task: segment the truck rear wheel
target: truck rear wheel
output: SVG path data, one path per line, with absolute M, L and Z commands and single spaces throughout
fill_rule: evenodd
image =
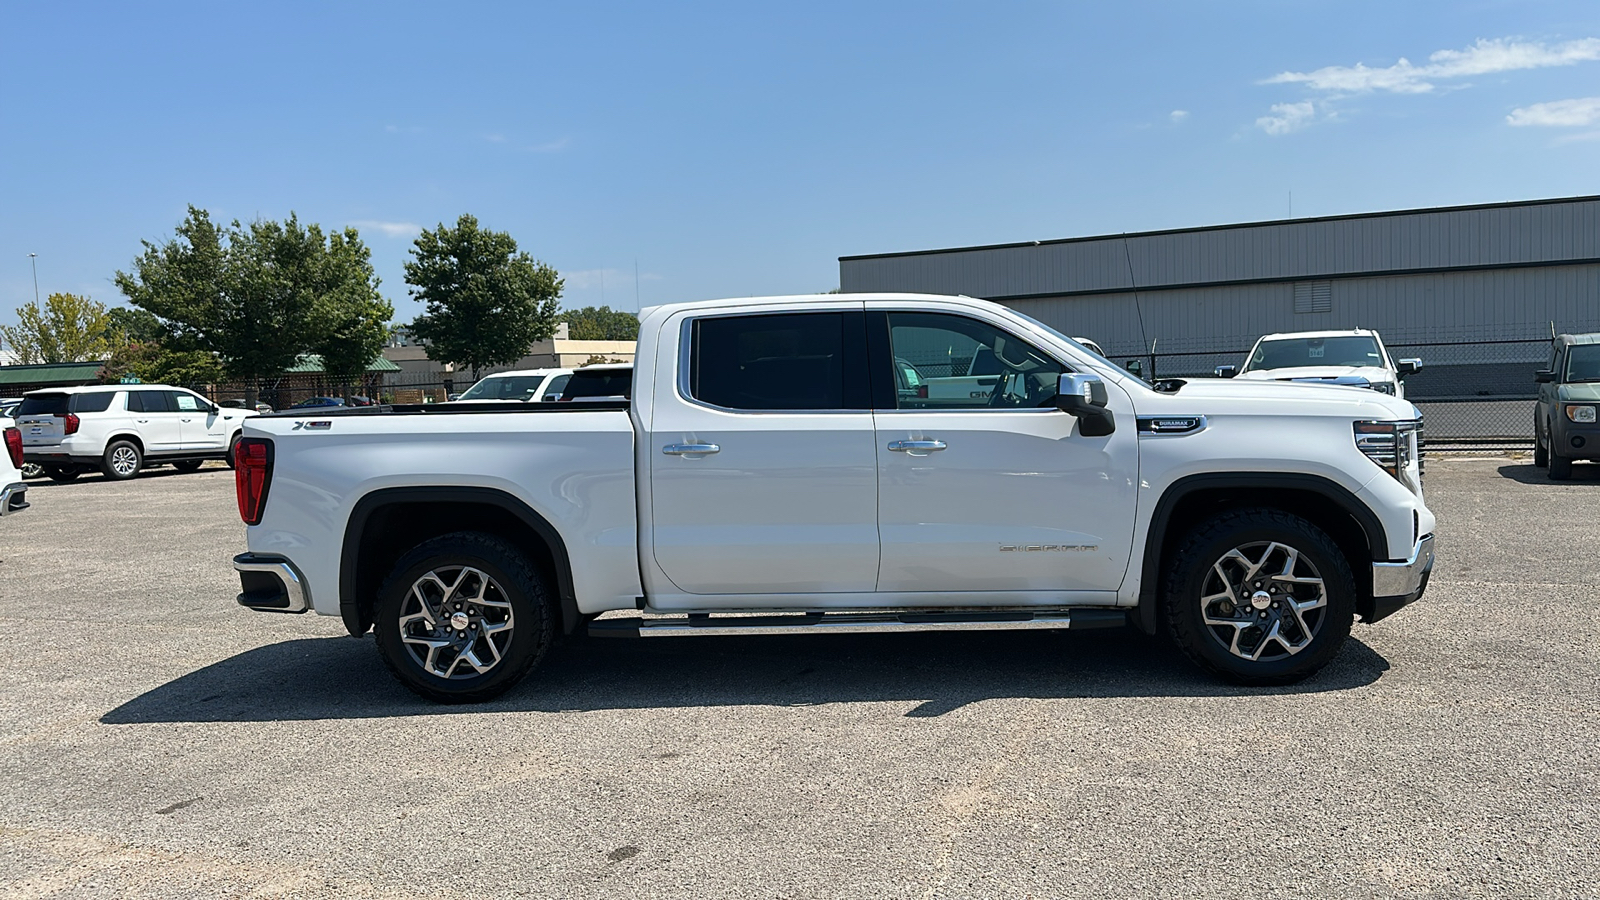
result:
M 1254 509 L 1223 513 L 1201 524 L 1183 540 L 1168 567 L 1164 584 L 1166 617 L 1172 638 L 1190 659 L 1211 673 L 1239 684 L 1272 685 L 1294 683 L 1316 672 L 1335 656 L 1349 633 L 1354 619 L 1355 582 L 1343 553 L 1323 531 L 1302 518 L 1275 510 Z
M 554 596 L 541 572 L 512 545 L 499 537 L 479 532 L 456 532 L 424 541 L 401 557 L 378 593 L 374 629 L 380 657 L 400 681 L 417 694 L 439 703 L 465 703 L 485 701 L 509 689 L 540 661 L 551 642 L 554 629 L 550 598 Z

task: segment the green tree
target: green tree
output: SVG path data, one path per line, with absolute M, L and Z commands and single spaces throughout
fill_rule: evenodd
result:
M 320 355 L 328 375 L 348 391 L 351 382 L 362 375 L 380 354 L 389 337 L 393 306 L 378 291 L 379 280 L 370 261 L 370 252 L 352 227 L 343 232 L 331 234 L 321 267 L 318 301 L 313 311 L 311 351 Z
M 424 343 L 430 360 L 470 366 L 475 381 L 482 367 L 515 362 L 526 354 L 531 344 L 553 334 L 563 283 L 556 270 L 520 252 L 509 234 L 481 229 L 475 217 L 463 214 L 453 228 L 442 223 L 435 230 L 421 232 L 411 252 L 413 258 L 404 265 L 412 296 L 425 303 L 425 312 L 412 323 L 411 332 Z
M 123 341 L 137 343 L 158 343 L 164 338 L 164 330 L 159 319 L 149 312 L 143 309 L 120 307 L 113 307 L 108 310 L 107 315 L 109 327 L 106 333 L 108 338 L 114 342 Z
M 100 383 L 118 383 L 131 374 L 146 383 L 170 384 L 193 387 L 215 383 L 223 378 L 223 369 L 214 355 L 205 351 L 169 351 L 156 343 L 130 342 L 115 350 L 97 373 L 96 380 Z
M 607 306 L 587 307 L 562 312 L 560 318 L 568 324 L 568 338 L 575 340 L 597 340 L 630 341 L 637 340 L 639 323 L 636 314 L 623 311 L 613 311 Z
M 116 284 L 135 306 L 154 315 L 161 325 L 163 349 L 171 352 L 204 351 L 219 359 L 228 377 L 256 384 L 289 368 L 302 353 L 322 351 L 326 362 L 349 371 L 348 356 L 366 354 L 355 370 L 362 371 L 381 350 L 390 305 L 377 293 L 378 281 L 369 262 L 370 254 L 353 228 L 325 237 L 319 225 L 302 225 L 293 213 L 285 222 L 257 221 L 245 226 L 236 221 L 223 229 L 215 225 L 205 211 L 190 207 L 173 240 L 160 245 L 146 241 L 131 273 L 117 272 Z
M 48 295 L 42 308 L 35 301 L 18 308 L 18 325 L 0 327 L 0 341 L 11 348 L 21 364 L 80 362 L 105 358 L 122 340 L 111 326 L 105 305 L 86 297 L 67 293 L 55 293 Z

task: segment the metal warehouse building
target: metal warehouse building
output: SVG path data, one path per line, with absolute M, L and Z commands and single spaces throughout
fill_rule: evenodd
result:
M 1160 376 L 1207 374 L 1216 364 L 1237 363 L 1262 333 L 1367 327 L 1380 331 L 1394 356 L 1423 357 L 1425 370 L 1408 382 L 1408 395 L 1447 431 L 1462 437 L 1524 437 L 1532 409 L 1514 401 L 1533 397 L 1532 372 L 1546 356 L 1552 325 L 1560 332 L 1600 331 L 1600 196 L 1415 210 L 840 258 L 840 285 L 843 292 L 906 291 L 975 296 L 1006 304 L 1070 334 L 1091 337 L 1118 359 L 1142 356 Z M 1449 403 L 1471 403 L 1470 407 L 1430 409 Z

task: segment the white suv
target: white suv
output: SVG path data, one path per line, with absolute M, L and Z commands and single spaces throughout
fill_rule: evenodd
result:
M 534 402 L 558 400 L 573 371 L 567 368 L 544 369 L 520 370 L 501 372 L 486 376 L 464 392 L 453 402 Z
M 162 385 L 108 385 L 40 390 L 26 394 L 16 415 L 26 462 L 40 464 L 51 480 L 70 481 L 89 469 L 97 468 L 109 479 L 121 480 L 134 477 L 145 465 L 169 462 L 181 471 L 194 471 L 207 459 L 222 459 L 233 465 L 233 452 L 244 420 L 257 412 L 219 407 L 190 390 Z

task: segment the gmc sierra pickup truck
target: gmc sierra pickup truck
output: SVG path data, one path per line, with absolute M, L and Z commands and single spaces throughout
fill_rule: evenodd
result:
M 238 498 L 249 550 L 235 559 L 246 608 L 339 615 L 354 636 L 372 631 L 383 662 L 416 693 L 441 702 L 482 701 L 516 684 L 562 634 L 640 637 L 1124 626 L 1169 635 L 1202 669 L 1244 684 L 1283 684 L 1311 675 L 1336 654 L 1358 616 L 1373 623 L 1422 595 L 1433 562 L 1434 517 L 1423 502 L 1414 405 L 1370 390 L 1209 380 L 1144 382 L 1065 336 L 1015 311 L 979 299 L 861 293 L 682 303 L 644 309 L 631 387 L 624 398 L 577 404 L 438 404 L 341 415 L 324 411 L 250 418 L 236 456 Z M 905 364 L 941 374 L 980 355 L 998 364 L 990 390 L 955 402 L 903 387 Z

